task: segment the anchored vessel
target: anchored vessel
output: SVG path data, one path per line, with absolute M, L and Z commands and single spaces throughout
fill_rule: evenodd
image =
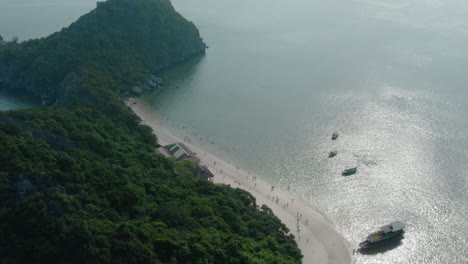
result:
M 328 153 L 328 157 L 333 157 L 337 155 L 338 153 L 338 151 L 334 150 L 333 151 L 329 151 Z
M 344 176 L 348 176 L 356 173 L 357 171 L 357 167 L 353 167 L 353 168 L 346 169 L 342 171 L 342 175 Z
M 338 136 L 338 132 L 334 132 L 332 135 L 332 140 L 336 140 Z
M 367 236 L 366 240 L 359 244 L 359 250 L 363 251 L 364 250 L 375 248 L 383 245 L 391 241 L 394 241 L 402 238 L 403 237 L 405 225 L 401 221 L 397 221 L 390 224 L 380 227 L 378 231 L 374 232 Z

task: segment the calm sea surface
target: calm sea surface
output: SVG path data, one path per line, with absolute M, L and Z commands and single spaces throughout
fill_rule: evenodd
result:
M 357 263 L 468 263 L 468 1 L 440 0 L 293 0 L 289 1 L 269 0 L 174 0 L 175 9 L 197 25 L 209 47 L 205 57 L 194 60 L 163 74 L 170 82 L 166 87 L 145 97 L 148 108 L 155 112 L 154 118 L 170 127 L 181 137 L 187 136 L 195 143 L 245 169 L 255 172 L 269 182 L 294 193 L 325 214 L 354 246 L 369 232 L 382 225 L 398 219 L 408 224 L 405 239 L 391 250 L 372 255 L 357 255 Z M 4 1 L 0 2 L 0 34 L 10 37 L 16 35 L 22 39 L 44 35 L 60 28 L 94 6 L 94 1 Z M 358 165 L 358 174 L 348 177 L 340 176 L 341 169 Z M 338 150 L 338 155 L 330 160 L 327 156 L 328 150 Z M 341 133 L 336 141 L 329 140 L 333 131 Z
M 3 111 L 15 109 L 20 109 L 33 107 L 41 105 L 40 104 L 40 103 L 29 98 L 19 98 L 16 96 L 5 92 L 0 90 L 0 111 Z

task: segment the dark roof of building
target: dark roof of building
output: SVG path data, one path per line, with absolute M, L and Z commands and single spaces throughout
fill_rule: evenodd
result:
M 168 145 L 163 148 L 165 148 L 174 156 L 178 159 L 181 155 L 185 154 L 189 157 L 194 157 L 195 155 L 185 144 L 178 142 L 180 143 L 176 143 Z
M 214 176 L 208 168 L 207 166 L 201 165 L 202 166 L 197 166 L 189 169 L 199 180 L 205 180 L 211 178 L 215 177 Z
M 184 152 L 188 154 L 186 155 L 193 156 L 194 156 L 194 154 L 185 144 L 181 143 L 176 143 L 184 150 Z

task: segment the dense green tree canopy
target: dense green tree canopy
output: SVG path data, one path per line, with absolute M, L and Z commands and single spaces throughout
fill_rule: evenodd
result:
M 0 86 L 21 91 L 39 98 L 54 98 L 55 104 L 51 107 L 0 113 L 0 263 L 192 263 L 197 264 L 300 263 L 302 256 L 287 228 L 272 213 L 267 206 L 259 207 L 252 195 L 244 191 L 197 180 L 190 172 L 191 162 L 180 162 L 157 155 L 152 151 L 158 143 L 150 128 L 140 124 L 140 120 L 122 103 L 120 93 L 133 82 L 145 79 L 147 74 L 181 61 L 200 52 L 205 48 L 196 28 L 175 12 L 168 0 L 108 0 L 67 28 L 46 38 L 19 43 L 10 42 L 0 47 Z
M 121 118 L 114 118 L 98 110 L 81 106 L 74 107 L 39 109 L 1 113 L 0 118 L 0 254 L 1 263 L 244 263 L 300 263 L 301 255 L 292 237 L 287 235 L 288 230 L 271 212 L 267 207 L 258 208 L 254 198 L 244 191 L 197 180 L 189 171 L 190 162 L 181 163 L 155 154 L 151 151 L 157 143 L 149 128 Z
M 77 93 L 75 83 L 95 72 L 112 80 L 107 83 L 109 89 L 120 92 L 127 90 L 138 80 L 147 78 L 149 74 L 204 52 L 205 46 L 196 27 L 192 23 L 187 21 L 175 11 L 169 0 L 110 0 L 106 2 L 99 2 L 96 9 L 81 17 L 74 23 L 49 37 L 27 41 L 20 43 L 10 42 L 0 49 L 0 85 L 11 90 L 18 92 L 24 91 L 54 101 L 58 99 L 68 102 Z

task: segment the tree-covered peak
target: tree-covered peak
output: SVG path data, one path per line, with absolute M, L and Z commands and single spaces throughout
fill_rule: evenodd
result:
M 83 16 L 69 26 L 47 37 L 18 43 L 12 42 L 6 44 L 0 51 L 0 85 L 12 91 L 30 94 L 52 102 L 61 101 L 71 101 L 68 95 L 70 75 L 81 78 L 82 74 L 91 70 L 112 80 L 107 88 L 118 93 L 126 91 L 136 82 L 146 79 L 150 74 L 169 66 L 186 60 L 205 51 L 205 46 L 196 27 L 176 12 L 170 2 L 166 0 L 110 0 L 106 2 L 99 2 L 94 10 Z

